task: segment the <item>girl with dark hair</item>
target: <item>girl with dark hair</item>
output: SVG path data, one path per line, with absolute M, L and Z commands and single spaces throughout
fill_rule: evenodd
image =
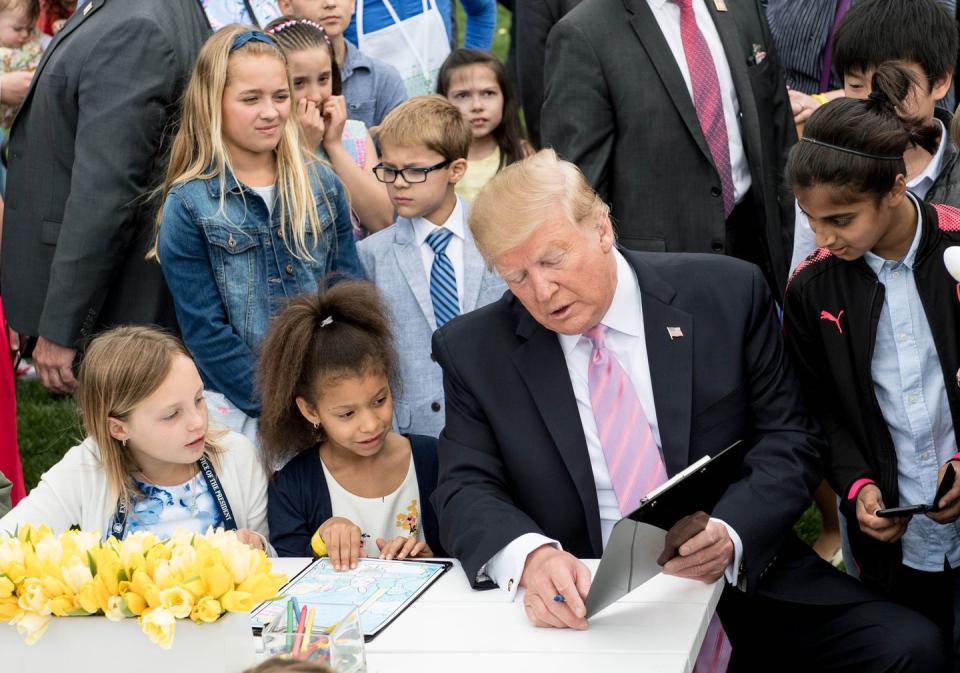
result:
M 820 247 L 799 265 L 786 291 L 784 310 L 786 342 L 799 371 L 810 402 L 826 433 L 828 449 L 823 458 L 826 479 L 840 496 L 854 557 L 845 562 L 856 565 L 865 584 L 929 617 L 942 631 L 952 653 L 956 651 L 954 606 L 960 606 L 960 479 L 944 495 L 935 496 L 949 466 L 960 468 L 956 431 L 960 424 L 960 300 L 955 283 L 941 262 L 945 248 L 960 243 L 960 210 L 924 203 L 907 190 L 904 151 L 912 145 L 931 148 L 936 130 L 902 118 L 896 110 L 913 85 L 909 72 L 896 65 L 882 65 L 872 77 L 872 92 L 866 100 L 840 99 L 824 105 L 809 118 L 804 137 L 791 151 L 786 170 L 801 208 L 808 216 Z M 930 513 L 881 512 L 886 508 L 933 504 Z
M 282 16 L 269 24 L 266 31 L 276 42 L 287 58 L 293 83 L 297 116 L 307 145 L 322 158 L 328 160 L 350 195 L 354 218 L 354 234 L 357 239 L 392 224 L 393 210 L 384 185 L 377 180 L 371 169 L 379 163 L 378 153 L 364 123 L 347 117 L 347 106 L 342 91 L 342 81 L 333 46 L 323 27 L 311 20 L 289 16 Z
M 268 518 L 272 541 L 280 556 L 328 555 L 337 570 L 355 568 L 358 557 L 369 556 L 391 559 L 432 556 L 439 549 L 436 516 L 428 499 L 437 484 L 436 438 L 392 432 L 392 385 L 396 385 L 397 361 L 385 308 L 374 286 L 364 282 L 344 282 L 318 295 L 297 297 L 275 320 L 261 351 L 259 379 L 262 402 L 260 425 L 263 456 L 270 466 L 287 463 L 275 476 L 269 490 Z
M 456 193 L 470 203 L 479 190 L 502 168 L 528 156 L 533 151 L 525 139 L 518 112 L 518 103 L 504 65 L 492 53 L 475 49 L 457 49 L 448 56 L 438 74 L 437 92 L 455 104 L 472 129 L 473 139 L 468 156 L 468 171 L 456 187 Z

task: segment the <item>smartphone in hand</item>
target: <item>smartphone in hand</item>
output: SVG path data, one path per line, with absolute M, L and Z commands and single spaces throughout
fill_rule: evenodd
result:
M 954 465 L 950 463 L 945 471 L 942 479 L 935 496 L 932 504 L 911 505 L 907 506 L 883 509 L 877 511 L 876 516 L 883 518 L 891 518 L 906 517 L 929 512 L 936 512 L 940 511 L 939 502 L 954 485 L 956 477 L 956 471 Z

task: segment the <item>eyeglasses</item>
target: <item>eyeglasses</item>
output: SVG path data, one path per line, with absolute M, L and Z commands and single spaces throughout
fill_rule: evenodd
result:
M 404 181 L 409 184 L 423 183 L 427 180 L 427 176 L 431 172 L 448 166 L 452 161 L 446 160 L 432 166 L 426 167 L 410 167 L 399 169 L 389 167 L 382 163 L 379 164 L 372 169 L 378 180 L 384 183 L 390 184 L 395 182 L 398 175 L 402 176 Z

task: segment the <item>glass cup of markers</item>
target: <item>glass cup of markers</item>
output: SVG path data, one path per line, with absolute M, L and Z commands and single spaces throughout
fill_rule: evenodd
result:
M 296 598 L 289 598 L 283 613 L 268 624 L 262 632 L 263 655 L 268 656 L 278 655 L 327 664 L 339 673 L 362 673 L 366 670 L 364 640 L 357 608 L 351 605 L 335 604 L 299 604 Z

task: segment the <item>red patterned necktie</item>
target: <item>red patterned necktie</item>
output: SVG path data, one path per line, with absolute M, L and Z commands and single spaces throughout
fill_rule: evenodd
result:
M 719 81 L 714 61 L 705 39 L 697 24 L 691 0 L 673 0 L 680 10 L 681 39 L 692 86 L 694 106 L 715 166 L 720 178 L 725 218 L 729 217 L 735 205 L 727 129 L 724 116 Z

